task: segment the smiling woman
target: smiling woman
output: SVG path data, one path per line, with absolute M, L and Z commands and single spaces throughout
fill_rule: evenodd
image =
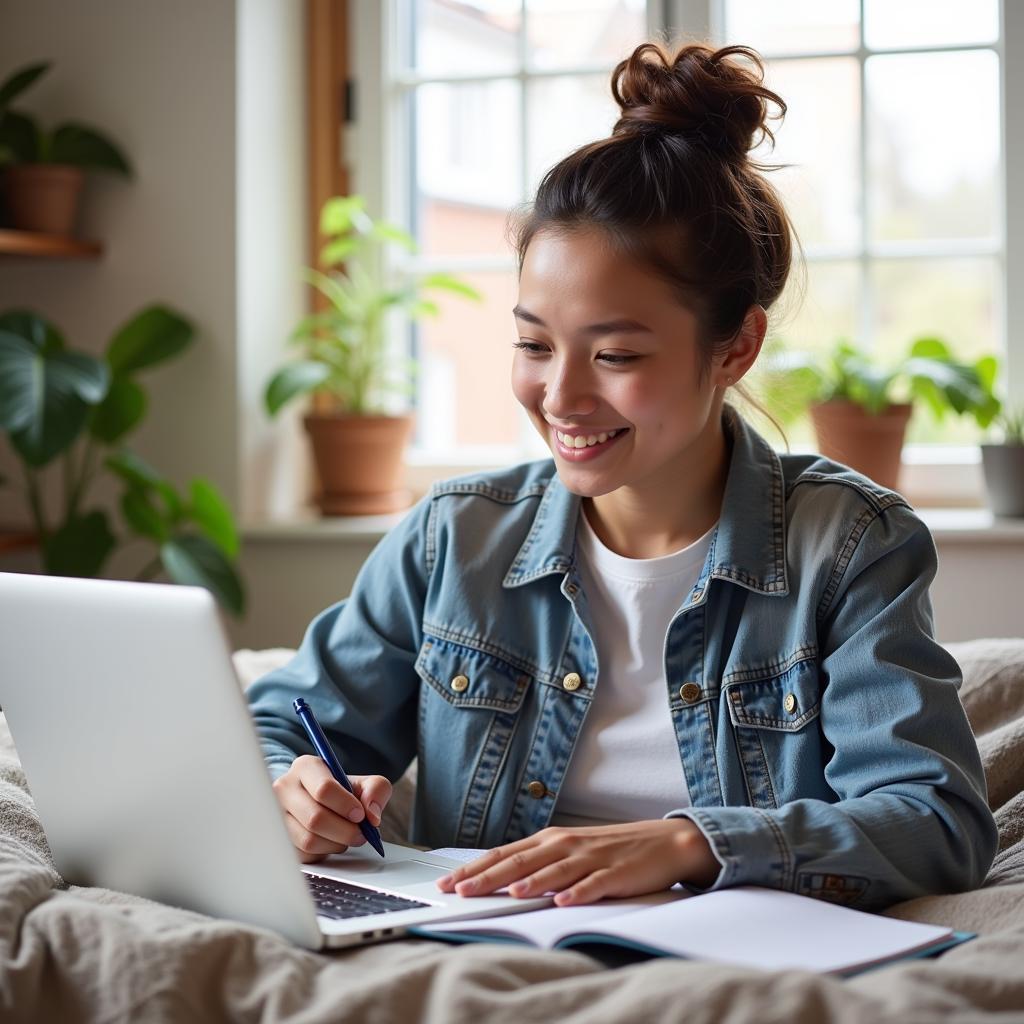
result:
M 928 589 L 937 564 L 930 534 L 900 495 L 817 455 L 777 455 L 725 399 L 758 358 L 770 313 L 790 273 L 793 237 L 786 210 L 748 151 L 767 135 L 768 106 L 786 107 L 764 84 L 761 59 L 750 49 L 642 45 L 616 67 L 611 87 L 622 113 L 609 137 L 583 146 L 552 167 L 515 227 L 520 272 L 512 388 L 553 458 L 440 483 L 373 551 L 348 598 L 316 617 L 293 661 L 258 680 L 247 693 L 286 823 L 300 858 L 313 861 L 362 842 L 358 820 L 379 824 L 395 779 L 418 756 L 417 804 L 410 839 L 424 845 L 492 848 L 437 884 L 466 897 L 508 886 L 515 897 L 555 891 L 558 905 L 650 892 L 678 883 L 694 888 L 758 884 L 874 909 L 918 895 L 979 885 L 997 845 L 978 752 L 958 697 L 958 666 L 933 637 Z M 307 699 L 354 778 L 359 805 L 332 784 L 290 713 L 295 696 Z

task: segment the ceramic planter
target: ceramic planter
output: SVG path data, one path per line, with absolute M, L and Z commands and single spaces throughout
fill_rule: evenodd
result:
M 1024 517 L 1024 444 L 982 444 L 981 448 L 984 476 L 991 509 L 996 516 Z
M 898 487 L 902 448 L 912 408 L 910 403 L 890 405 L 879 414 L 872 414 L 858 404 L 843 400 L 835 400 L 811 406 L 810 412 L 821 453 L 829 458 L 847 465 L 884 486 L 894 489 Z
M 83 172 L 79 167 L 51 164 L 24 164 L 8 167 L 3 176 L 4 194 L 11 225 L 14 229 L 69 237 L 74 236 L 84 176 Z
M 304 425 L 310 437 L 319 478 L 319 490 L 315 499 L 324 516 L 380 514 L 398 511 L 411 504 L 411 493 L 402 486 L 403 454 L 412 429 L 412 416 L 363 416 L 340 413 L 314 412 L 304 418 Z

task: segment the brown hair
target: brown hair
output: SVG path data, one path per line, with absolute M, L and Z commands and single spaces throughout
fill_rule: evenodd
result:
M 774 168 L 751 160 L 747 151 L 773 135 L 765 120 L 768 101 L 778 105 L 780 120 L 787 110 L 782 99 L 763 85 L 764 69 L 760 56 L 747 46 L 731 46 L 716 50 L 704 44 L 684 45 L 673 55 L 663 44 L 643 43 L 615 68 L 611 80 L 612 93 L 622 111 L 610 137 L 579 147 L 545 173 L 533 202 L 510 226 L 520 272 L 527 249 L 536 232 L 595 226 L 604 229 L 621 250 L 645 263 L 675 287 L 682 303 L 694 311 L 701 326 L 700 369 L 706 374 L 713 356 L 728 350 L 752 304 L 769 309 L 783 291 L 790 270 L 795 233 L 777 191 L 760 172 Z

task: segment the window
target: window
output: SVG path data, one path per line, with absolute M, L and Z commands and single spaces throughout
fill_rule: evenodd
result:
M 770 175 L 786 199 L 807 259 L 807 291 L 802 305 L 785 298 L 775 334 L 801 349 L 822 350 L 842 335 L 884 358 L 898 359 L 916 336 L 939 335 L 966 359 L 1005 351 L 1003 305 L 1004 258 L 1000 136 L 1000 29 L 998 0 L 834 0 L 826 5 L 807 0 L 723 0 L 724 41 L 752 44 L 767 59 L 766 83 L 790 105 L 773 154 L 765 148 L 762 159 L 793 165 Z M 978 431 L 972 421 L 949 419 L 938 425 L 926 409 L 916 412 L 908 438 L 912 442 L 974 443 Z
M 1000 135 L 1005 13 L 997 0 L 772 0 L 443 0 L 356 1 L 356 73 L 360 81 L 359 124 L 353 144 L 355 187 L 390 217 L 412 228 L 421 250 L 409 269 L 457 271 L 485 294 L 482 305 L 442 297 L 443 317 L 414 328 L 408 342 L 420 359 L 418 456 L 426 462 L 496 464 L 540 451 L 508 390 L 516 264 L 504 236 L 507 211 L 530 196 L 545 169 L 579 143 L 607 134 L 617 114 L 607 85 L 611 68 L 638 42 L 666 30 L 752 45 L 766 57 L 768 82 L 790 105 L 774 151 L 757 154 L 769 162 L 793 165 L 769 175 L 786 198 L 807 257 L 808 291 L 800 306 L 791 291 L 774 314 L 773 333 L 800 347 L 825 347 L 842 334 L 883 353 L 898 354 L 919 334 L 937 332 L 965 356 L 1006 351 L 1006 222 L 1010 200 Z M 976 429 L 964 420 L 937 427 L 924 412 L 912 423 L 911 442 L 974 444 Z M 963 461 L 951 448 L 939 460 Z

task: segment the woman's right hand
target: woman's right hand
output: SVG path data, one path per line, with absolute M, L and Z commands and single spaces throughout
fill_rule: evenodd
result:
M 377 775 L 349 776 L 355 795 L 351 794 L 335 779 L 322 759 L 312 755 L 303 755 L 296 758 L 287 772 L 272 783 L 274 792 L 285 813 L 286 825 L 293 845 L 303 863 L 317 862 L 330 854 L 343 852 L 350 846 L 357 846 L 366 842 L 358 824 L 365 817 L 372 824 L 379 827 L 383 810 L 392 795 L 392 785 L 385 777 Z

